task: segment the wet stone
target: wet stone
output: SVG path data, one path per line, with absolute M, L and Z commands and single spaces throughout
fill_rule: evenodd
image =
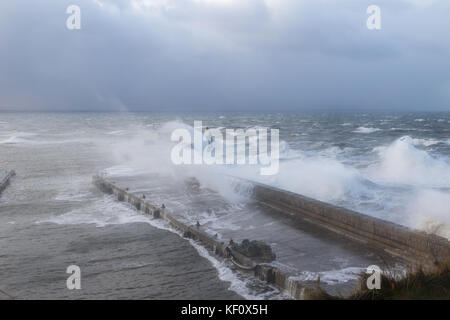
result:
M 276 257 L 272 250 L 271 246 L 262 241 L 257 241 L 255 240 L 251 241 L 245 238 L 240 244 L 236 244 L 236 243 L 232 245 L 233 250 L 234 250 L 250 258 L 256 258 L 269 262 L 275 260 Z

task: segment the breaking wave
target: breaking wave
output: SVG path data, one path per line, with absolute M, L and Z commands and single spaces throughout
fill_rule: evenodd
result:
M 379 131 L 381 131 L 382 130 L 378 128 L 366 127 L 360 126 L 362 127 L 358 127 L 355 131 L 352 132 L 357 133 L 369 134 L 372 133 Z
M 415 147 L 421 145 L 429 146 L 436 142 L 422 139 L 413 139 L 407 135 L 396 140 L 387 147 L 376 148 L 375 151 L 379 153 L 380 161 L 373 169 L 372 176 L 375 180 L 397 184 L 405 184 L 414 186 L 431 187 L 450 187 L 450 164 L 448 160 L 442 157 L 438 158 L 431 155 L 426 151 Z

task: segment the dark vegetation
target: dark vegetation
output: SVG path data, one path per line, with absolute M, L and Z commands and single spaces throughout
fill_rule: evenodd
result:
M 381 275 L 381 289 L 368 289 L 366 284 L 367 280 L 370 275 L 365 273 L 361 275 L 357 288 L 349 297 L 336 296 L 330 295 L 318 285 L 317 290 L 309 298 L 323 300 L 397 300 L 434 300 L 441 299 L 450 300 L 450 264 L 436 266 L 433 270 L 426 270 L 422 267 L 407 271 L 404 276 L 400 276 L 390 273 Z

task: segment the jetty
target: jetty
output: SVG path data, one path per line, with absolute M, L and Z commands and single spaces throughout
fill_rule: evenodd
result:
M 437 235 L 416 230 L 384 220 L 323 202 L 281 189 L 253 182 L 247 182 L 253 184 L 252 194 L 259 202 L 295 219 L 301 219 L 347 237 L 354 240 L 382 250 L 392 256 L 397 256 L 409 264 L 417 264 L 423 267 L 432 266 L 444 262 L 450 262 L 450 243 L 447 239 Z
M 309 299 L 320 288 L 332 294 L 349 295 L 356 287 L 359 274 L 372 264 L 385 268 L 405 268 L 413 265 L 430 266 L 437 262 L 450 261 L 450 244 L 447 239 L 417 231 L 389 222 L 259 183 L 230 177 L 230 185 L 236 192 L 244 194 L 250 200 L 237 204 L 229 201 L 218 193 L 206 188 L 201 188 L 195 179 L 188 180 L 181 184 L 179 180 L 154 174 L 141 174 L 134 176 L 93 176 L 93 182 L 101 190 L 132 206 L 155 219 L 165 219 L 185 237 L 198 241 L 213 254 L 227 260 L 238 269 L 270 284 L 293 299 Z M 274 257 L 273 261 L 243 254 L 236 246 L 230 245 L 230 239 L 237 243 L 252 239 L 268 245 L 273 249 Z

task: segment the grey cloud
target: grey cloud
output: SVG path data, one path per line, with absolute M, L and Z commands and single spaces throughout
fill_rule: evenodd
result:
M 275 9 L 262 0 L 241 1 L 226 5 L 186 0 L 165 0 L 166 6 L 146 7 L 140 12 L 134 10 L 129 0 L 99 0 L 103 7 L 90 0 L 32 0 L 1 1 L 0 8 L 0 110 L 248 110 L 293 110 L 319 108 L 450 109 L 450 96 L 446 91 L 450 82 L 449 40 L 444 31 L 450 31 L 448 16 L 450 5 L 446 0 L 438 0 L 427 6 L 418 6 L 413 0 L 395 1 L 377 0 L 382 10 L 382 31 L 368 31 L 365 26 L 367 6 L 373 2 L 364 0 L 280 1 Z M 65 10 L 72 2 L 82 8 L 82 30 L 70 31 L 65 28 Z

